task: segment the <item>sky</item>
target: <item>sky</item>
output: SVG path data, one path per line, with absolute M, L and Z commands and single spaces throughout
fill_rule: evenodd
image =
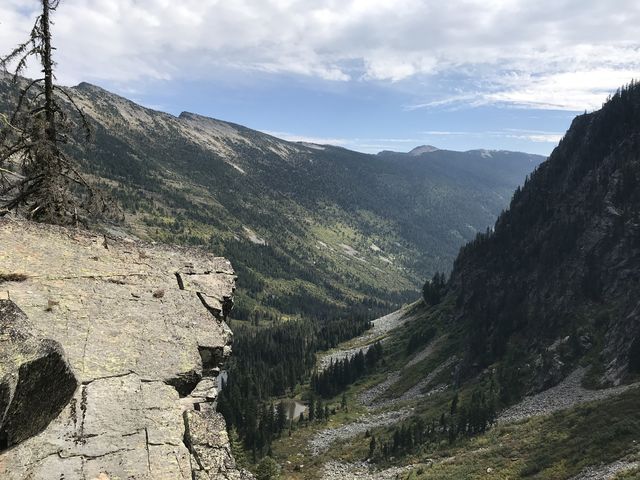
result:
M 576 114 L 597 109 L 616 88 L 640 77 L 640 2 L 633 0 L 179 0 L 62 0 L 52 18 L 57 82 L 70 86 L 86 80 L 151 108 L 175 114 L 189 111 L 245 125 L 289 140 L 328 143 L 370 153 L 386 150 L 407 151 L 422 143 L 459 151 L 478 148 L 517 150 L 549 155 Z M 7 53 L 28 35 L 38 11 L 38 0 L 2 0 L 0 7 L 0 53 Z M 38 75 L 32 64 L 26 76 Z

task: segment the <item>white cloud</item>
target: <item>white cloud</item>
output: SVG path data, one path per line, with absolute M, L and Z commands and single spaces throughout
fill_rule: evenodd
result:
M 529 107 L 579 110 L 597 108 L 612 90 L 640 74 L 640 44 L 637 27 L 640 23 L 640 3 L 634 0 L 599 1 L 595 0 L 453 0 L 446 2 L 431 0 L 187 0 L 176 2 L 166 0 L 63 0 L 55 17 L 54 30 L 59 81 L 69 85 L 84 80 L 99 82 L 105 81 L 132 88 L 149 80 L 217 77 L 229 70 L 294 74 L 335 81 L 407 83 L 417 80 L 410 91 L 419 101 L 408 109 L 456 105 L 504 104 Z M 0 6 L 0 50 L 5 52 L 27 35 L 39 2 L 35 0 L 4 0 Z M 459 85 L 455 91 L 446 87 L 446 78 Z
M 515 129 L 507 129 L 498 131 L 445 131 L 435 130 L 420 132 L 428 137 L 441 137 L 460 136 L 470 138 L 507 138 L 521 140 L 525 140 L 537 143 L 546 143 L 557 144 L 562 137 L 564 133 L 556 132 L 550 132 L 537 130 Z
M 563 136 L 563 133 L 553 132 L 549 132 L 534 130 L 508 129 L 504 132 L 496 132 L 496 136 L 502 136 L 502 137 L 526 140 L 537 143 L 546 143 L 557 144 Z
M 377 153 L 382 150 L 407 151 L 425 142 L 424 138 L 419 136 L 412 138 L 344 138 L 322 137 L 303 135 L 287 132 L 280 131 L 260 130 L 263 132 L 281 139 L 293 142 L 311 143 L 311 144 L 336 146 L 367 153 Z

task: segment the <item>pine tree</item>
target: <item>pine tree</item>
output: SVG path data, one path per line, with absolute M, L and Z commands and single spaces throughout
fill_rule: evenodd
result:
M 452 400 L 450 409 L 450 413 L 451 415 L 455 415 L 457 411 L 458 400 L 458 393 L 456 392 Z
M 235 427 L 231 427 L 229 430 L 229 437 L 231 450 L 237 466 L 240 468 L 247 468 L 248 463 L 245 450 L 241 440 Z
M 373 456 L 375 452 L 376 445 L 376 441 L 375 436 L 371 436 L 371 439 L 369 443 L 369 451 L 368 458 L 373 458 Z
M 324 407 L 322 401 L 319 400 L 316 405 L 316 415 L 315 415 L 318 420 L 322 420 L 324 417 Z
M 283 401 L 280 401 L 277 406 L 276 417 L 276 430 L 279 435 L 286 427 L 287 423 L 287 416 L 285 406 Z
M 309 421 L 313 422 L 314 421 L 316 417 L 315 404 L 315 400 L 313 396 L 312 396 L 309 401 L 308 411 Z
M 269 456 L 265 456 L 260 462 L 257 467 L 255 476 L 257 480 L 277 480 L 280 476 L 280 468 L 273 458 Z
M 68 116 L 66 104 L 72 105 L 70 111 L 80 119 L 86 138 L 90 138 L 90 129 L 86 117 L 66 91 L 54 84 L 54 63 L 52 55 L 51 13 L 57 9 L 60 0 L 41 0 L 42 12 L 37 18 L 27 41 L 19 45 L 10 53 L 0 59 L 0 67 L 6 74 L 10 65 L 15 65 L 13 72 L 13 84 L 22 87 L 16 98 L 13 112 L 8 116 L 2 115 L 3 125 L 0 131 L 0 215 L 12 210 L 21 210 L 35 220 L 57 223 L 76 223 L 86 215 L 91 216 L 109 212 L 110 206 L 78 170 L 73 161 L 67 156 L 62 147 L 68 141 L 72 126 Z M 31 81 L 24 80 L 20 77 L 30 57 L 36 57 L 42 67 L 42 77 Z M 77 191 L 83 192 L 79 198 Z

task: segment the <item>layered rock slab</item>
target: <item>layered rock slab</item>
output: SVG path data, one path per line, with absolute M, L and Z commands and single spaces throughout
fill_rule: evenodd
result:
M 21 282 L 8 281 L 0 284 L 0 294 L 11 298 L 28 316 L 35 335 L 59 342 L 66 352 L 71 368 L 81 383 L 70 402 L 43 432 L 0 454 L 0 477 L 10 479 L 92 479 L 96 478 L 157 479 L 190 479 L 199 466 L 193 464 L 192 454 L 185 442 L 185 412 L 207 406 L 211 415 L 221 421 L 210 403 L 216 398 L 207 376 L 214 375 L 230 352 L 231 331 L 223 320 L 229 309 L 235 282 L 233 269 L 227 260 L 200 251 L 112 239 L 80 231 L 3 218 L 0 222 L 0 274 L 20 274 Z M 232 460 L 222 467 L 232 472 L 235 466 Z M 180 283 L 179 277 L 195 280 Z

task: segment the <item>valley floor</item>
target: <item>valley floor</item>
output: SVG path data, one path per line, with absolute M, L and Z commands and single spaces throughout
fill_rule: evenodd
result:
M 385 336 L 392 330 L 404 324 L 410 317 L 405 314 L 405 310 L 401 309 L 377 319 L 372 322 L 373 326 L 363 334 L 345 343 L 338 348 L 318 355 L 318 366 L 320 370 L 324 370 L 333 362 L 346 358 L 350 358 L 357 354 L 360 350 L 367 351 L 372 344 L 379 340 L 384 340 Z
M 283 478 L 335 480 L 350 479 L 380 480 L 403 479 L 437 479 L 484 478 L 489 474 L 496 479 L 519 478 L 564 479 L 576 480 L 640 478 L 640 444 L 636 445 L 636 437 L 640 440 L 640 414 L 635 407 L 640 399 L 639 383 L 598 390 L 587 390 L 581 383 L 586 371 L 580 367 L 558 385 L 539 394 L 524 399 L 500 414 L 494 427 L 485 434 L 450 445 L 440 445 L 435 451 L 413 454 L 391 465 L 374 465 L 365 460 L 369 441 L 368 432 L 397 424 L 423 409 L 425 399 L 435 404 L 450 401 L 451 393 L 441 373 L 456 363 L 456 356 L 444 351 L 442 338 L 436 338 L 410 357 L 404 365 L 371 379 L 356 383 L 348 392 L 350 403 L 350 413 L 339 413 L 325 425 L 294 431 L 289 439 L 277 443 L 274 450 L 279 459 L 286 458 Z M 352 355 L 379 340 L 386 344 L 393 343 L 392 330 L 412 320 L 411 308 L 379 318 L 368 332 L 319 357 L 319 364 L 325 366 L 333 360 Z M 601 423 L 603 431 L 592 434 L 590 429 Z M 579 428 L 584 428 L 588 432 L 571 438 Z M 617 431 L 628 423 L 629 427 L 624 435 Z M 633 410 L 633 418 L 624 418 L 629 408 Z M 579 446 L 580 441 L 595 444 L 590 446 Z M 591 451 L 601 441 L 605 443 L 597 450 Z M 415 376 L 414 369 L 424 373 Z

